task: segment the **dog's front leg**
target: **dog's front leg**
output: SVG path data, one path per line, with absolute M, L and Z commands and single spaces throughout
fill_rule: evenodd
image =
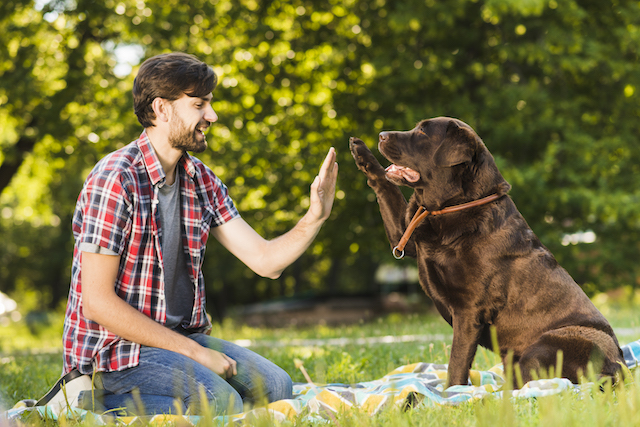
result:
M 477 348 L 481 333 L 481 327 L 474 322 L 475 316 L 471 313 L 466 313 L 462 315 L 454 313 L 453 320 L 453 339 L 450 358 L 448 367 L 447 386 L 458 385 L 468 385 L 469 373 Z
M 373 154 L 360 138 L 351 137 L 349 142 L 351 152 L 359 169 L 367 176 L 367 183 L 375 192 L 383 221 L 386 233 L 392 248 L 395 247 L 399 242 L 406 228 L 406 216 L 407 202 L 404 196 L 398 187 L 387 180 L 385 170 L 380 164 Z M 406 255 L 412 257 L 416 256 L 415 243 L 411 239 L 407 244 L 404 250 Z

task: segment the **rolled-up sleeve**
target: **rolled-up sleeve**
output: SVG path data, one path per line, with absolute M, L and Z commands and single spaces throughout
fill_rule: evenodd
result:
M 77 239 L 78 244 L 86 243 L 99 246 L 117 254 L 122 254 L 127 242 L 127 237 L 131 229 L 132 218 L 131 201 L 126 193 L 121 174 L 111 171 L 103 171 L 89 178 L 85 186 L 82 214 L 83 218 L 80 234 Z

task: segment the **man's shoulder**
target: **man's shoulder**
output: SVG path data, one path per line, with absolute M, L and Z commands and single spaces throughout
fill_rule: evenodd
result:
M 139 180 L 138 176 L 144 169 L 142 162 L 142 154 L 136 140 L 115 151 L 108 154 L 97 162 L 87 178 L 87 180 L 104 179 L 117 179 L 120 181 Z
M 196 191 L 201 195 L 201 202 L 205 208 L 214 214 L 216 224 L 219 225 L 239 215 L 233 201 L 230 196 L 227 187 L 217 175 L 206 165 L 199 159 L 186 153 L 187 162 L 195 168 L 195 172 L 193 176 L 197 189 Z
M 143 155 L 137 143 L 138 139 L 106 155 L 95 164 L 94 171 L 126 171 L 136 167 L 141 163 Z
M 192 162 L 196 172 L 196 175 L 202 178 L 204 185 L 211 183 L 215 185 L 221 185 L 222 183 L 221 181 L 209 167 L 201 160 L 193 155 L 189 155 L 189 160 Z

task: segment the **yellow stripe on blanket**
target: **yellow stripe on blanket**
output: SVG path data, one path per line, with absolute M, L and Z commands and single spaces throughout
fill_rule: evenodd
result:
M 384 395 L 368 395 L 365 399 L 361 404 L 361 408 L 369 414 L 372 415 L 376 414 L 377 412 L 388 405 L 389 401 L 389 397 Z
M 190 422 L 189 418 L 181 415 L 162 414 L 153 416 L 148 422 L 148 426 L 165 426 L 169 425 L 184 426 L 188 425 L 193 426 L 194 424 Z
M 386 375 L 391 375 L 405 373 L 412 373 L 416 371 L 416 369 L 423 363 L 416 363 L 412 364 L 401 366 L 397 368 Z
M 276 412 L 282 414 L 286 418 L 292 420 L 299 414 L 300 408 L 294 406 L 292 400 L 281 400 L 268 404 L 267 409 L 270 411 Z
M 342 412 L 352 408 L 354 402 L 347 399 L 339 393 L 329 389 L 325 389 L 308 402 L 311 412 L 319 413 L 323 413 L 327 411 L 334 412 Z
M 402 389 L 399 393 L 394 396 L 393 395 L 394 403 L 397 404 L 403 404 L 407 402 L 410 394 L 414 394 L 418 392 L 418 391 L 414 386 L 410 385 L 403 388 Z
M 168 425 L 191 426 L 195 425 L 191 421 L 189 416 L 165 414 L 158 414 L 160 415 L 146 416 L 121 416 L 117 417 L 118 424 L 127 426 L 136 425 L 142 425 L 142 424 L 155 427 L 166 426 Z M 63 420 L 66 418 L 62 418 L 59 420 Z
M 472 384 L 473 385 L 477 387 L 478 387 L 482 385 L 482 374 L 478 371 L 474 370 L 470 370 L 470 380 Z

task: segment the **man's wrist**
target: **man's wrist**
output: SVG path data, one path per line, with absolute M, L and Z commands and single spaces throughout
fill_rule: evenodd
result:
M 176 334 L 174 339 L 172 341 L 174 344 L 171 350 L 175 352 L 183 355 L 193 360 L 197 361 L 198 355 L 202 347 L 197 342 L 182 335 L 175 331 L 170 331 Z
M 302 225 L 311 229 L 316 229 L 315 231 L 319 230 L 327 219 L 317 215 L 310 208 L 307 212 L 301 219 Z

